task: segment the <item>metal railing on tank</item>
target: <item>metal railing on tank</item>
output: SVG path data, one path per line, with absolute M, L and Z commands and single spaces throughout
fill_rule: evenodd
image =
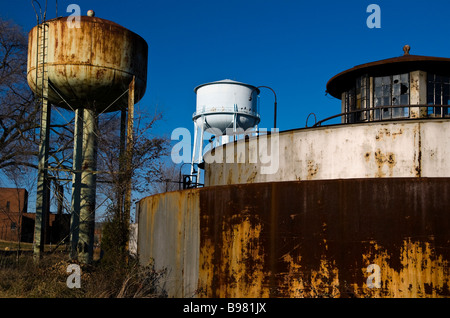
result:
M 359 109 L 337 114 L 316 122 L 310 127 L 318 127 L 331 120 L 345 116 L 345 121 L 340 123 L 336 123 L 336 125 L 365 123 L 372 122 L 395 121 L 403 120 L 432 119 L 443 119 L 445 118 L 450 119 L 450 110 L 449 112 L 450 105 L 430 105 L 420 104 L 418 105 L 393 105 Z M 416 116 L 415 117 L 411 117 L 411 109 L 417 109 Z M 306 126 L 308 128 L 308 120 L 311 114 L 315 116 L 314 112 L 308 115 Z
M 204 164 L 202 163 L 199 164 L 195 163 L 191 163 L 185 162 L 187 163 L 183 163 L 180 167 L 179 174 L 179 190 L 184 189 L 182 190 L 203 187 L 204 185 L 197 180 L 197 171 L 195 171 L 195 166 L 197 166 L 197 169 L 204 169 Z M 194 167 L 193 168 L 193 173 L 191 174 L 182 174 L 182 168 L 185 164 L 189 164 Z

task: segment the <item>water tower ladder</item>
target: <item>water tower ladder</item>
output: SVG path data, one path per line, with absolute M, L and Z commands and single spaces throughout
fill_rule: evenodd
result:
M 38 48 L 38 61 L 37 84 L 40 82 L 41 84 L 41 95 L 43 102 L 47 102 L 48 96 L 48 72 L 47 68 L 48 48 L 48 30 L 49 26 L 47 23 L 43 23 L 38 26 L 38 39 L 39 43 Z

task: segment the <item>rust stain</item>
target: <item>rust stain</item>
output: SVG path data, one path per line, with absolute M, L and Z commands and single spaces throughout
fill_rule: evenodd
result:
M 308 160 L 307 163 L 307 167 L 308 171 L 307 180 L 312 180 L 318 172 L 319 168 L 318 164 L 316 163 L 312 160 Z
M 391 176 L 393 175 L 393 168 L 395 167 L 396 163 L 395 154 L 391 152 L 386 154 L 383 154 L 379 148 L 374 154 L 374 158 L 377 166 L 377 172 L 375 176 L 378 177 L 385 177 L 386 173 L 384 168 L 385 164 L 388 167 L 389 173 L 388 175 Z M 366 156 L 366 161 L 368 160 L 367 157 L 367 153 Z
M 136 76 L 135 102 L 144 95 L 146 87 L 148 51 L 148 45 L 140 36 L 112 22 L 98 18 L 82 17 L 80 21 L 81 28 L 68 28 L 66 19 L 62 17 L 46 21 L 49 26 L 48 33 L 48 55 L 47 68 L 49 79 L 59 90 L 69 104 L 77 105 L 95 100 L 95 106 L 98 110 L 115 111 L 127 103 L 127 95 L 108 109 L 105 109 L 122 94 L 134 76 Z M 39 94 L 41 83 L 36 84 L 36 75 L 37 25 L 29 33 L 29 43 L 27 69 L 27 79 L 32 90 Z M 50 89 L 49 98 L 51 103 L 60 107 L 71 109 L 54 91 Z
M 138 234 L 146 240 L 138 244 L 139 250 L 149 258 L 155 251 L 144 250 L 171 242 L 174 248 L 159 250 L 164 259 L 171 260 L 166 265 L 172 269 L 176 290 L 182 289 L 187 262 L 189 246 L 183 246 L 188 232 L 198 231 L 199 241 L 197 296 L 202 297 L 354 297 L 450 297 L 450 213 L 450 178 L 415 178 L 389 178 L 298 181 L 209 187 L 156 195 L 142 201 L 139 211 L 141 223 Z M 370 264 L 379 265 L 381 288 L 370 288 L 367 283 L 369 276 L 367 269 Z M 198 229 L 182 220 L 195 210 L 199 215 Z M 191 201 L 197 202 L 198 206 L 190 206 Z M 167 239 L 160 233 L 167 233 Z
M 394 268 L 390 266 L 390 257 L 388 252 L 376 242 L 371 242 L 373 248 L 363 255 L 363 262 L 364 266 L 371 264 L 377 264 L 381 270 L 380 274 L 381 288 L 370 288 L 366 285 L 354 293 L 359 293 L 361 297 L 391 297 L 395 298 L 402 297 L 414 298 L 431 297 L 437 297 L 447 294 L 449 290 L 450 279 L 449 260 L 443 260 L 442 255 L 436 255 L 434 247 L 433 237 L 428 237 L 429 241 L 418 242 L 408 238 L 404 240 L 400 248 L 400 261 L 401 265 L 400 270 Z M 363 267 L 362 272 L 366 272 L 366 267 Z
M 450 297 L 450 232 L 450 216 L 447 212 L 450 205 L 450 178 L 429 178 L 425 179 L 409 178 L 368 179 L 312 181 L 250 184 L 203 188 L 199 191 L 201 235 L 200 248 L 199 286 L 202 290 L 201 297 Z M 369 288 L 366 283 L 369 274 L 365 271 L 370 264 L 378 264 L 381 269 L 381 288 Z M 395 160 L 387 155 L 385 165 Z M 439 200 L 432 199 L 439 192 Z
M 235 181 L 234 183 L 233 176 L 233 170 L 231 169 L 230 168 L 227 172 L 227 185 L 230 185 L 236 183 Z M 226 165 L 225 166 L 226 168 Z
M 392 129 L 392 130 L 387 128 L 383 128 L 379 130 L 375 137 L 378 142 L 378 140 L 382 140 L 386 137 L 392 137 L 392 139 L 394 139 L 398 136 L 403 134 L 403 130 L 404 129 L 400 128 L 396 130 Z
M 258 175 L 258 172 L 257 171 L 253 171 L 249 177 L 246 181 L 248 183 L 253 183 Z
M 421 132 L 421 126 L 419 122 L 418 127 L 418 152 L 417 159 L 416 176 L 420 177 L 421 176 L 422 164 L 422 151 Z
M 230 297 L 240 297 L 244 295 L 247 297 L 260 297 L 265 295 L 261 294 L 263 278 L 264 251 L 263 247 L 259 243 L 259 238 L 261 231 L 262 224 L 251 222 L 248 215 L 241 220 L 239 216 L 235 216 L 233 222 L 231 229 L 222 233 L 222 240 L 225 244 L 229 244 L 230 248 L 226 251 L 230 252 L 221 255 L 230 262 L 222 264 L 222 271 L 230 270 L 230 279 L 231 283 L 230 287 L 232 290 Z
M 200 295 L 207 296 L 211 294 L 215 297 L 268 297 L 268 291 L 263 288 L 264 277 L 263 268 L 265 251 L 259 239 L 263 225 L 260 223 L 244 210 L 242 214 L 232 216 L 229 222 L 222 223 L 218 233 L 214 236 L 227 248 L 216 248 L 217 244 L 212 240 L 207 237 L 201 247 L 200 258 L 200 269 L 202 273 L 199 283 L 201 287 Z M 223 259 L 225 262 L 217 263 L 213 262 L 217 258 Z M 209 227 L 203 230 L 207 231 L 215 230 Z

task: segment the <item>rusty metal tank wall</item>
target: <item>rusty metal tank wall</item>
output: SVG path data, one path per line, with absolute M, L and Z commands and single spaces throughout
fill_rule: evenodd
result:
M 61 17 L 47 21 L 49 26 L 48 33 L 47 65 L 49 81 L 73 108 L 86 107 L 95 107 L 98 112 L 105 111 L 115 111 L 127 104 L 127 95 L 125 94 L 122 99 L 111 107 L 105 109 L 126 91 L 133 77 L 136 76 L 135 93 L 135 103 L 141 99 L 146 90 L 147 74 L 148 45 L 142 37 L 113 22 L 95 17 L 80 16 L 80 28 L 69 26 L 67 17 Z M 28 58 L 28 67 L 27 72 L 28 84 L 35 93 L 39 94 L 40 86 L 36 87 L 36 68 L 37 32 L 38 28 L 36 25 L 29 33 Z M 52 104 L 65 108 L 71 109 L 51 88 L 49 94 L 49 99 Z
M 181 281 L 197 282 L 196 288 L 190 287 L 189 292 L 196 290 L 197 297 L 450 297 L 450 178 L 374 178 L 370 179 L 353 179 L 277 182 L 208 187 L 194 190 L 168 193 L 146 198 L 139 203 L 139 233 L 138 248 L 141 262 L 146 263 L 153 257 L 160 269 L 165 268 L 179 279 L 173 295 L 190 298 L 193 294 L 183 294 Z M 372 273 L 366 271 L 371 264 L 379 266 L 380 287 L 369 288 L 368 282 Z
M 137 217 L 138 222 L 137 237 L 137 253 L 143 265 L 153 264 L 157 270 L 167 270 L 166 275 L 162 280 L 164 290 L 172 297 L 193 297 L 196 293 L 198 278 L 199 245 L 200 229 L 198 209 L 199 203 L 198 190 L 190 190 L 166 193 L 152 196 L 142 199 L 137 206 Z
M 450 120 L 446 120 L 417 120 L 332 126 L 300 129 L 281 132 L 277 135 L 267 137 L 267 142 L 252 138 L 220 146 L 205 154 L 205 186 L 300 180 L 319 180 L 349 178 L 419 177 L 450 177 Z M 278 147 L 278 155 L 270 156 L 272 150 L 266 151 L 274 147 Z M 262 163 L 262 155 L 267 156 L 263 159 L 268 163 Z M 268 172 L 262 170 L 267 168 Z

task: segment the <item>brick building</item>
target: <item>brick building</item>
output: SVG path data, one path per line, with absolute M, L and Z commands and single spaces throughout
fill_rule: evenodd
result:
M 7 188 L 0 188 L 0 240 L 16 241 L 22 224 L 28 226 L 29 226 L 28 222 L 22 222 L 22 219 L 27 212 L 28 198 L 28 193 L 25 189 Z
M 28 213 L 28 193 L 25 189 L 7 188 L 0 188 L 0 240 L 15 241 L 20 237 L 21 242 L 33 242 L 34 235 L 35 213 Z M 68 236 L 70 225 L 70 214 L 60 214 L 49 213 L 47 223 L 47 231 L 45 240 L 46 244 L 51 243 L 57 243 Z

